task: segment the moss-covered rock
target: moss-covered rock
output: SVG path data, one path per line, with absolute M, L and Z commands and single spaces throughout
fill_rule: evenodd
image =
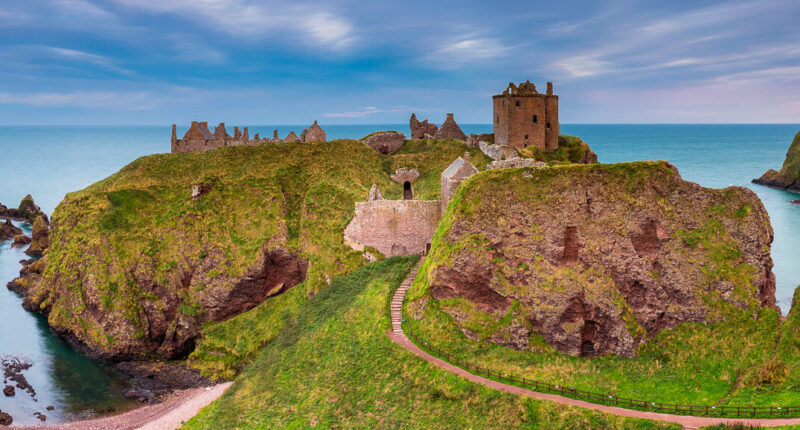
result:
M 597 154 L 592 151 L 588 144 L 577 137 L 566 135 L 560 135 L 558 140 L 559 144 L 558 149 L 554 151 L 548 151 L 531 146 L 519 150 L 520 155 L 527 158 L 531 158 L 551 164 L 567 164 L 571 163 L 578 164 L 592 164 L 598 162 Z
M 762 177 L 753 180 L 754 183 L 795 192 L 800 193 L 800 131 L 795 136 L 791 145 L 787 152 L 785 160 L 780 171 L 776 171 L 772 169 L 768 170 Z
M 32 234 L 29 248 L 25 252 L 25 254 L 36 258 L 41 257 L 49 245 L 49 228 L 46 219 L 42 214 L 36 217 L 32 227 Z
M 682 180 L 674 167 L 665 162 L 640 162 L 609 165 L 574 165 L 535 169 L 508 169 L 487 171 L 471 177 L 460 187 L 438 227 L 429 255 L 410 294 L 409 316 L 423 318 L 426 308 L 439 309 L 451 317 L 468 337 L 520 349 L 540 349 L 538 338 L 560 351 L 575 355 L 614 354 L 633 357 L 638 347 L 661 331 L 684 323 L 721 321 L 732 315 L 756 315 L 762 307 L 775 307 L 775 282 L 769 250 L 773 235 L 766 210 L 753 192 L 737 187 L 714 191 Z
M 45 314 L 52 329 L 92 356 L 113 360 L 148 357 L 174 358 L 184 356 L 192 350 L 205 322 L 226 320 L 303 281 L 306 292 L 312 296 L 333 278 L 364 264 L 364 257 L 343 243 L 342 232 L 353 214 L 354 202 L 366 199 L 371 185 L 376 183 L 388 198 L 400 198 L 402 186 L 391 181 L 390 174 L 400 167 L 418 168 L 417 195 L 425 199 L 438 199 L 440 172 L 466 149 L 464 144 L 450 141 L 411 141 L 392 156 L 381 155 L 357 140 L 343 140 L 316 144 L 281 143 L 257 146 L 229 147 L 187 154 L 159 154 L 140 158 L 108 178 L 80 191 L 68 194 L 54 211 L 50 234 L 51 245 L 41 260 L 27 270 L 28 277 L 15 281 L 15 288 L 25 292 L 27 306 Z M 192 197 L 193 186 L 207 183 L 205 192 Z M 476 164 L 489 161 L 476 152 Z

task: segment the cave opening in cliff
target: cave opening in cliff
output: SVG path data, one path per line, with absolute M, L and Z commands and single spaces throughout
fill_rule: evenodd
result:
M 596 354 L 594 341 L 598 331 L 598 327 L 595 321 L 588 320 L 584 322 L 581 332 L 581 341 L 582 339 L 580 354 L 583 357 L 594 357 Z
M 581 356 L 584 357 L 594 357 L 595 353 L 594 347 L 594 343 L 591 341 L 586 340 L 588 341 L 584 341 L 581 347 Z
M 403 185 L 403 200 L 409 200 L 413 199 L 413 190 L 409 181 L 405 181 Z

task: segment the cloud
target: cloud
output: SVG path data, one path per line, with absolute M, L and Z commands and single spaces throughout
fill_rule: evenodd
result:
M 112 0 L 126 7 L 141 9 L 153 13 L 167 13 L 190 19 L 209 26 L 216 31 L 242 37 L 261 38 L 287 31 L 291 32 L 305 44 L 337 49 L 349 46 L 356 38 L 353 25 L 344 17 L 326 9 L 322 6 L 306 6 L 288 5 L 282 2 L 258 3 L 248 0 L 179 0 L 163 1 L 141 0 Z
M 404 107 L 399 107 L 388 109 L 380 109 L 376 107 L 368 106 L 358 111 L 352 111 L 332 113 L 324 113 L 323 116 L 327 118 L 362 118 L 379 113 L 396 112 L 410 111 L 410 108 Z
M 512 48 L 502 43 L 499 39 L 493 38 L 485 38 L 473 36 L 464 36 L 464 37 L 448 42 L 442 45 L 437 49 L 422 58 L 427 63 L 432 64 L 444 69 L 453 69 L 461 67 L 467 64 L 479 63 L 502 57 Z
M 203 63 L 213 63 L 215 64 L 222 63 L 227 60 L 227 56 L 225 52 L 219 50 L 204 44 L 194 39 L 193 35 L 181 33 L 182 34 L 172 34 L 167 37 L 172 44 L 172 48 L 176 52 L 178 60 Z
M 589 54 L 563 58 L 552 65 L 571 77 L 576 78 L 583 78 L 614 71 L 609 62 L 599 59 L 603 56 L 599 54 Z
M 111 58 L 78 50 L 49 46 L 43 46 L 42 48 L 53 57 L 68 60 L 87 63 L 95 65 L 121 74 L 128 75 L 132 74 L 131 71 L 121 67 L 116 66 Z
M 126 92 L 104 91 L 73 91 L 71 92 L 45 92 L 23 93 L 0 92 L 0 104 L 17 105 L 24 105 L 42 108 L 66 107 L 79 108 L 117 108 L 129 110 L 146 110 L 154 108 L 156 97 L 152 94 L 144 91 Z

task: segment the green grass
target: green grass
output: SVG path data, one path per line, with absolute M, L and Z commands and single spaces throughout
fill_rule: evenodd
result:
M 579 138 L 574 136 L 564 135 L 559 135 L 559 147 L 554 151 L 546 151 L 533 146 L 518 150 L 523 157 L 531 158 L 551 164 L 560 164 L 581 163 L 587 153 L 593 151 Z
M 212 151 L 183 154 L 159 154 L 139 158 L 110 177 L 80 191 L 68 194 L 53 214 L 52 244 L 45 259 L 43 281 L 31 289 L 32 302 L 51 311 L 47 320 L 53 328 L 72 332 L 95 349 L 113 352 L 140 349 L 154 310 L 178 308 L 178 315 L 193 324 L 204 321 L 202 306 L 208 294 L 227 290 L 254 265 L 264 249 L 280 248 L 293 252 L 309 262 L 307 278 L 298 294 L 314 294 L 334 278 L 364 264 L 363 256 L 343 243 L 342 233 L 354 212 L 354 202 L 366 200 L 371 184 L 377 184 L 386 198 L 401 198 L 402 186 L 391 181 L 390 176 L 398 167 L 418 168 L 422 177 L 414 185 L 419 199 L 438 199 L 440 172 L 467 149 L 462 141 L 409 141 L 397 155 L 382 155 L 355 139 L 310 144 L 282 143 L 256 146 L 227 147 Z M 212 184 L 211 191 L 197 200 L 190 198 L 192 184 Z M 485 165 L 489 160 L 477 150 L 471 150 L 476 163 Z M 171 330 L 182 327 L 167 320 Z M 215 368 L 216 360 L 204 368 Z M 108 343 L 109 336 L 118 342 Z M 248 346 L 257 349 L 258 342 Z
M 428 289 L 431 275 L 440 267 L 449 268 L 457 257 L 496 268 L 498 273 L 491 281 L 494 288 L 522 295 L 514 288 L 525 288 L 507 281 L 517 274 L 535 272 L 542 281 L 534 289 L 551 291 L 556 294 L 573 287 L 600 293 L 604 297 L 614 297 L 616 288 L 611 280 L 598 275 L 599 267 L 578 271 L 569 266 L 555 267 L 512 239 L 517 236 L 536 242 L 545 240 L 535 214 L 550 217 L 567 189 L 593 183 L 605 191 L 606 196 L 592 195 L 607 202 L 620 202 L 626 214 L 635 214 L 640 206 L 651 203 L 638 200 L 634 191 L 658 187 L 667 193 L 676 191 L 674 173 L 663 163 L 647 162 L 612 165 L 562 166 L 536 171 L 517 169 L 482 173 L 467 180 L 454 196 L 435 234 L 430 254 L 407 296 L 406 316 L 413 331 L 434 346 L 467 361 L 492 370 L 541 381 L 624 397 L 666 403 L 748 406 L 800 406 L 800 316 L 794 311 L 781 326 L 782 336 L 776 360 L 771 359 L 778 339 L 780 314 L 774 309 L 761 307 L 752 283 L 756 268 L 747 263 L 731 232 L 741 222 L 761 223 L 744 195 L 731 190 L 708 191 L 710 209 L 694 212 L 693 228 L 677 231 L 670 246 L 677 246 L 682 260 L 677 270 L 694 280 L 701 300 L 683 306 L 707 306 L 709 323 L 685 323 L 647 339 L 647 345 L 637 350 L 635 359 L 609 355 L 588 359 L 558 353 L 534 332 L 528 350 L 517 350 L 485 341 L 513 323 L 524 325 L 539 310 L 534 306 L 527 310 L 516 300 L 505 315 L 486 314 L 464 298 L 434 300 Z M 611 301 L 619 308 L 628 330 L 635 336 L 647 336 L 623 301 Z M 662 199 L 657 201 L 661 212 L 659 220 L 667 226 L 683 208 Z M 713 287 L 720 281 L 731 285 L 731 295 L 741 306 L 722 300 Z M 629 230 L 617 217 L 608 218 L 610 228 Z M 585 235 L 586 246 L 604 249 L 593 235 Z M 509 218 L 524 207 L 524 222 Z M 461 328 L 470 330 L 472 337 L 466 336 Z M 511 260 L 526 264 L 510 264 Z
M 395 257 L 354 270 L 351 274 L 334 279 L 332 285 L 323 289 L 315 296 L 300 302 L 297 309 L 274 321 L 281 326 L 232 386 L 221 398 L 184 425 L 184 429 L 319 428 L 562 428 L 585 429 L 628 428 L 680 428 L 650 421 L 635 420 L 499 392 L 471 382 L 429 364 L 390 340 L 387 334 L 390 324 L 386 307 L 391 295 L 416 261 L 416 257 Z M 272 305 L 269 301 L 234 320 L 249 319 L 248 313 L 259 314 Z

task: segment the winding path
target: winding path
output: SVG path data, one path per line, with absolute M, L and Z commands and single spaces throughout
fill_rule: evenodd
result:
M 174 392 L 168 399 L 161 403 L 145 406 L 116 415 L 49 426 L 45 425 L 36 427 L 11 427 L 12 429 L 39 430 L 104 430 L 113 429 L 130 430 L 134 429 L 143 430 L 172 430 L 180 428 L 184 422 L 195 416 L 199 411 L 222 395 L 233 382 L 227 382 L 212 387 L 188 389 Z
M 627 409 L 619 407 L 596 404 L 552 394 L 542 393 L 496 381 L 473 374 L 438 358 L 422 350 L 408 338 L 402 329 L 402 307 L 406 292 L 416 276 L 420 265 L 425 261 L 423 257 L 396 291 L 391 303 L 391 316 L 392 330 L 388 333 L 391 339 L 428 362 L 472 381 L 483 384 L 491 388 L 514 394 L 522 394 L 533 398 L 551 401 L 563 404 L 567 404 L 627 417 L 665 421 L 679 424 L 688 429 L 694 429 L 706 426 L 725 423 L 730 424 L 739 423 L 753 426 L 772 427 L 786 425 L 800 425 L 800 418 L 764 419 L 760 418 L 746 419 L 688 416 L 668 414 Z

